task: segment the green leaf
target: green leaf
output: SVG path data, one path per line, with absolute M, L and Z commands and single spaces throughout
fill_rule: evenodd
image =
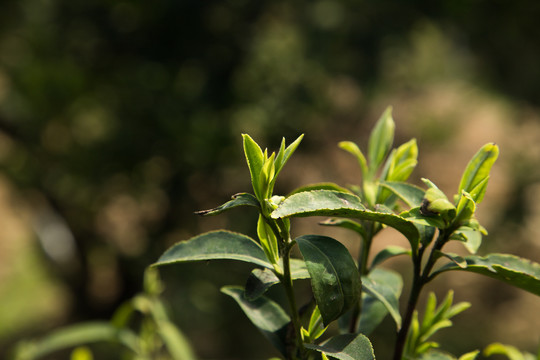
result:
M 196 358 L 190 345 L 188 341 L 185 337 L 173 323 L 166 321 L 161 320 L 157 322 L 158 332 L 166 347 L 173 360 L 195 360 Z
M 396 323 L 397 329 L 401 328 L 401 316 L 399 310 L 399 296 L 401 292 L 402 284 L 401 277 L 397 274 L 388 270 L 375 269 L 367 276 L 362 278 L 362 287 L 367 293 L 371 295 L 383 304 Z
M 252 185 L 257 199 L 262 200 L 263 198 L 263 190 L 260 186 L 260 178 L 264 161 L 264 156 L 262 151 L 258 144 L 247 134 L 242 134 L 243 140 L 244 151 L 247 162 L 250 172 Z
M 275 178 L 279 174 L 282 169 L 297 148 L 302 140 L 305 134 L 301 134 L 297 139 L 286 148 L 285 147 L 285 139 L 282 140 L 282 144 L 275 161 L 276 165 L 275 174 Z
M 452 263 L 447 264 L 434 272 L 432 277 L 449 270 L 458 270 L 476 273 L 491 277 L 540 296 L 540 264 L 513 255 L 505 254 L 490 254 L 484 257 L 474 255 L 463 257 L 467 263 L 467 268 L 462 268 Z
M 468 226 L 462 226 L 455 231 L 452 235 L 450 239 L 455 240 L 462 241 L 465 247 L 470 253 L 475 254 L 479 248 L 482 242 L 482 234 L 479 230 L 472 228 Z
M 429 188 L 425 193 L 420 209 L 421 213 L 425 216 L 440 216 L 444 220 L 445 224 L 449 224 L 451 220 L 455 219 L 456 213 L 456 209 L 455 205 L 450 202 L 445 195 L 440 189 L 436 188 Z
M 323 221 L 318 224 L 325 226 L 335 226 L 344 228 L 355 231 L 357 233 L 364 239 L 366 239 L 367 235 L 365 230 L 363 226 L 359 223 L 353 220 L 347 219 L 335 218 L 331 218 Z
M 333 216 L 353 218 L 372 221 L 376 221 L 394 228 L 403 234 L 409 241 L 414 252 L 418 247 L 419 232 L 413 223 L 397 215 L 384 212 L 377 212 L 366 209 L 362 203 L 360 198 L 353 194 L 324 190 L 313 191 L 298 193 L 286 198 L 280 205 L 271 215 L 272 218 L 298 217 L 315 216 Z
M 372 131 L 369 139 L 368 148 L 369 168 L 371 174 L 374 174 L 377 168 L 381 165 L 388 154 L 393 143 L 395 126 L 392 116 L 392 108 L 388 107 L 378 121 Z
M 302 186 L 298 188 L 291 192 L 291 193 L 287 195 L 290 196 L 294 194 L 307 191 L 320 190 L 332 190 L 336 191 L 341 192 L 351 193 L 351 191 L 334 183 L 330 182 L 323 182 L 321 183 L 310 184 L 308 185 Z
M 388 259 L 396 256 L 410 254 L 410 250 L 404 248 L 399 246 L 394 246 L 390 245 L 385 248 L 378 253 L 377 254 L 374 258 L 371 264 L 371 269 Z
M 290 322 L 290 318 L 282 308 L 275 302 L 263 296 L 260 297 L 253 301 L 248 301 L 244 295 L 244 288 L 233 286 L 226 286 L 221 289 L 222 292 L 232 297 L 239 305 L 250 320 L 276 348 L 284 355 L 286 354 L 286 343 L 287 329 Z
M 456 357 L 446 352 L 445 352 L 438 350 L 429 350 L 429 351 L 423 354 L 419 359 L 420 360 L 456 360 Z
M 497 158 L 499 153 L 499 149 L 497 145 L 493 143 L 490 143 L 483 146 L 473 157 L 467 166 L 462 176 L 458 191 L 458 195 L 463 191 L 470 193 L 474 193 L 473 200 L 478 204 L 482 201 L 486 188 L 487 184 L 482 184 L 489 176 L 491 169 Z
M 454 220 L 454 224 L 461 224 L 466 223 L 470 220 L 474 213 L 476 209 L 476 205 L 471 195 L 465 191 L 462 191 L 461 195 L 458 202 L 457 207 L 456 216 Z
M 356 157 L 362 173 L 362 176 L 368 176 L 368 168 L 366 159 L 364 155 L 357 145 L 357 144 L 354 143 L 350 141 L 343 141 L 338 144 L 340 148 L 348 152 L 354 156 Z
M 497 354 L 504 355 L 510 360 L 536 360 L 535 356 L 529 353 L 522 353 L 520 350 L 513 346 L 500 343 L 493 343 L 489 345 L 484 350 L 484 356 L 489 356 Z
M 136 340 L 136 335 L 129 330 L 123 329 L 119 329 L 106 322 L 88 322 L 62 328 L 52 332 L 42 339 L 36 342 L 29 344 L 25 344 L 17 350 L 19 354 L 25 354 L 23 358 L 30 359 L 39 358 L 63 349 L 67 349 L 76 346 L 98 342 L 110 342 L 121 343 L 136 353 L 138 346 Z
M 295 239 L 303 256 L 311 278 L 311 282 L 314 296 L 321 313 L 325 326 L 342 315 L 350 308 L 359 301 L 361 292 L 361 280 L 355 263 L 346 247 L 336 240 L 329 237 L 316 235 L 305 235 Z
M 211 215 L 216 215 L 233 208 L 240 206 L 251 206 L 259 208 L 260 205 L 257 199 L 254 195 L 247 193 L 238 193 L 240 194 L 233 195 L 231 200 L 222 205 L 212 209 L 204 210 L 195 212 L 195 214 L 204 216 Z
M 345 334 L 341 335 L 338 335 L 331 338 L 322 345 L 305 344 L 306 348 L 320 352 L 328 356 L 341 360 L 374 360 L 375 358 L 372 345 L 367 337 L 361 334 Z
M 419 187 L 414 185 L 403 182 L 392 182 L 387 181 L 381 182 L 381 186 L 382 186 L 390 190 L 403 201 L 411 208 L 420 207 L 421 204 L 424 197 L 425 191 Z
M 260 214 L 258 219 L 257 228 L 257 232 L 260 243 L 266 255 L 268 260 L 273 264 L 277 264 L 279 260 L 279 256 L 278 241 L 274 233 L 270 227 L 266 222 L 262 214 Z
M 237 260 L 251 263 L 268 268 L 273 268 L 272 264 L 268 262 L 264 250 L 259 244 L 249 237 L 241 234 L 227 231 L 220 230 L 202 234 L 185 241 L 180 242 L 174 245 L 163 254 L 153 266 L 159 266 L 182 262 L 212 260 L 224 259 Z
M 251 273 L 247 280 L 245 290 L 245 295 L 248 300 L 254 300 L 263 294 L 272 286 L 279 283 L 280 280 L 272 270 L 266 268 L 264 269 L 254 269 Z M 297 259 L 290 259 L 291 271 L 291 277 L 293 280 L 302 279 L 306 279 L 310 277 L 304 261 Z
M 470 352 L 462 355 L 462 356 L 459 357 L 459 360 L 475 360 L 480 352 L 479 350 L 475 350 L 475 351 Z

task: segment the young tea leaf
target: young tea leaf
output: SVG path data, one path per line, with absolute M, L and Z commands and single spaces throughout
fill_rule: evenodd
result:
M 338 144 L 340 148 L 348 152 L 354 156 L 355 156 L 357 160 L 361 170 L 362 176 L 368 176 L 368 168 L 366 159 L 364 155 L 357 145 L 354 143 L 350 141 L 343 141 Z
M 335 239 L 329 237 L 316 235 L 305 235 L 295 239 L 303 256 L 311 278 L 311 282 L 314 296 L 321 313 L 325 326 L 342 315 L 350 308 L 359 301 L 361 292 L 361 281 L 358 270 L 347 248 Z
M 463 191 L 471 193 L 480 184 L 488 178 L 491 169 L 497 158 L 499 153 L 499 149 L 497 145 L 493 143 L 490 143 L 483 146 L 473 157 L 467 166 L 462 176 L 458 191 L 458 195 Z M 473 199 L 477 204 L 481 202 L 485 193 L 486 185 L 482 185 L 480 189 L 475 191 L 475 196 Z
M 414 185 L 403 182 L 394 182 L 386 181 L 381 183 L 381 187 L 382 186 L 390 190 L 409 206 L 411 208 L 420 207 L 425 194 L 424 190 Z
M 401 328 L 401 316 L 399 310 L 399 297 L 401 293 L 402 283 L 401 277 L 396 273 L 388 270 L 378 269 L 374 269 L 369 275 L 362 278 L 362 286 L 365 291 L 383 304 L 396 323 L 397 329 Z
M 391 149 L 394 137 L 395 124 L 392 118 L 392 108 L 388 107 L 378 121 L 372 131 L 369 140 L 368 147 L 369 169 L 371 174 L 375 173 L 376 169 L 380 166 Z
M 242 134 L 243 140 L 244 151 L 247 162 L 250 172 L 252 185 L 257 199 L 262 200 L 263 198 L 263 190 L 260 186 L 260 178 L 264 161 L 264 156 L 262 151 L 258 144 L 247 134 Z

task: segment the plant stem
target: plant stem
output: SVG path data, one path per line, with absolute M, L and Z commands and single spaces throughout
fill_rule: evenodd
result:
M 286 246 L 285 251 L 283 256 L 283 260 L 284 272 L 282 280 L 281 278 L 284 287 L 289 304 L 290 309 L 291 317 L 294 333 L 294 341 L 296 344 L 295 352 L 294 350 L 291 355 L 295 359 L 298 352 L 303 353 L 304 349 L 301 333 L 301 323 L 295 296 L 293 288 L 293 283 L 291 274 L 290 263 L 290 252 L 294 243 L 289 242 Z
M 436 255 L 442 248 L 447 241 L 452 231 L 441 230 L 430 253 L 427 261 L 423 269 L 421 267 L 422 259 L 425 248 L 424 247 L 420 247 L 418 255 L 413 258 L 414 269 L 413 274 L 413 281 L 408 303 L 404 318 L 403 319 L 401 328 L 398 332 L 394 349 L 394 355 L 393 360 L 402 360 L 403 352 L 407 338 L 408 333 L 411 323 L 413 314 L 417 304 L 422 289 L 430 280 L 429 275 L 438 257 Z

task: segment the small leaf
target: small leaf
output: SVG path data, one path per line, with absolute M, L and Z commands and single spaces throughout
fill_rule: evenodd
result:
M 335 216 L 362 219 L 363 220 L 376 221 L 394 228 L 403 234 L 409 241 L 414 252 L 417 250 L 419 234 L 417 229 L 413 223 L 397 215 L 383 212 L 372 211 L 365 208 L 359 197 L 352 194 L 325 190 L 297 193 L 285 199 L 275 211 L 271 215 L 272 218 L 298 217 L 315 216 Z
M 482 242 L 482 234 L 479 230 L 472 228 L 468 226 L 462 226 L 455 231 L 452 235 L 450 240 L 455 240 L 462 241 L 465 247 L 470 253 L 475 254 L 479 248 Z
M 382 186 L 390 190 L 409 206 L 411 208 L 420 207 L 421 204 L 424 197 L 425 191 L 422 189 L 414 185 L 402 182 L 392 182 L 386 181 L 381 183 L 381 187 Z
M 462 268 L 452 263 L 447 264 L 434 272 L 432 276 L 433 277 L 443 272 L 451 270 L 458 270 L 477 273 L 491 277 L 540 296 L 540 264 L 513 255 L 505 254 L 490 254 L 484 257 L 474 255 L 463 257 L 467 263 L 467 268 Z
M 264 162 L 264 156 L 262 151 L 260 147 L 250 136 L 246 134 L 242 134 L 243 140 L 244 151 L 247 162 L 250 172 L 252 185 L 257 199 L 262 200 L 263 198 L 263 189 L 260 188 L 260 177 L 262 169 Z
M 359 234 L 363 239 L 367 239 L 367 235 L 363 226 L 359 223 L 353 220 L 347 219 L 335 218 L 331 218 L 323 221 L 318 224 L 325 226 L 335 226 L 344 228 L 352 230 Z
M 475 351 L 470 352 L 462 355 L 462 356 L 459 357 L 459 360 L 475 360 L 480 352 L 479 350 L 475 350 Z
M 389 152 L 393 142 L 395 126 L 392 116 L 392 108 L 388 107 L 377 122 L 370 135 L 368 146 L 368 153 L 370 173 L 374 174 L 376 170 L 382 163 Z
M 379 252 L 374 258 L 371 264 L 371 269 L 388 259 L 396 256 L 410 254 L 410 250 L 408 250 L 402 247 L 398 246 L 391 246 L 393 245 L 388 246 Z
M 489 345 L 484 349 L 484 356 L 491 356 L 497 354 L 505 355 L 509 360 L 526 360 L 525 356 L 520 350 L 513 346 L 500 343 L 493 343 Z M 530 357 L 534 359 L 534 355 Z
M 221 213 L 227 210 L 240 206 L 251 206 L 259 208 L 260 205 L 257 199 L 254 195 L 247 193 L 238 193 L 240 194 L 233 195 L 231 200 L 226 203 L 222 205 L 212 209 L 199 211 L 195 212 L 195 214 L 204 216 L 211 215 L 216 215 Z
M 473 199 L 470 194 L 463 190 L 462 192 L 457 205 L 456 216 L 454 220 L 454 223 L 458 224 L 462 223 L 466 223 L 470 220 L 474 213 L 476 209 L 476 205 Z
M 356 157 L 362 173 L 362 176 L 369 176 L 368 173 L 368 168 L 366 159 L 364 155 L 357 145 L 357 144 L 354 143 L 350 141 L 343 141 L 338 144 L 340 148 L 350 153 L 354 156 Z
M 467 166 L 462 176 L 459 187 L 458 193 L 459 195 L 462 191 L 471 192 L 488 177 L 492 167 L 498 157 L 499 151 L 498 146 L 493 143 L 490 143 L 483 146 L 473 157 Z M 481 202 L 485 193 L 486 185 L 483 184 L 480 191 L 475 191 L 476 197 L 473 198 L 477 204 Z
M 276 159 L 275 178 L 278 175 L 284 166 L 295 151 L 304 137 L 304 134 L 301 134 L 297 139 L 286 148 L 284 148 L 285 144 L 285 139 L 283 139 L 281 147 Z
M 250 320 L 276 348 L 284 355 L 286 354 L 286 342 L 287 328 L 290 322 L 290 318 L 282 308 L 275 302 L 263 296 L 260 297 L 254 301 L 248 301 L 244 295 L 244 291 L 241 287 L 231 286 L 226 286 L 221 289 L 222 292 L 232 297 L 239 305 Z
M 361 292 L 361 282 L 358 270 L 349 252 L 346 247 L 336 240 L 329 237 L 316 235 L 305 235 L 295 239 L 303 256 L 311 278 L 311 282 L 314 296 L 321 313 L 325 326 L 343 314 L 350 308 L 359 301 Z
M 266 268 L 264 269 L 254 269 L 251 273 L 246 282 L 245 293 L 246 298 L 251 301 L 254 300 L 263 294 L 272 286 L 279 283 L 280 280 L 272 270 Z M 308 272 L 304 261 L 299 259 L 290 259 L 291 271 L 291 276 L 292 280 L 303 279 L 309 278 L 309 272 Z
M 249 237 L 238 233 L 220 230 L 206 233 L 194 237 L 189 240 L 180 242 L 168 249 L 158 260 L 153 266 L 159 266 L 181 262 L 211 260 L 226 259 L 244 261 L 268 268 L 273 268 L 272 264 L 268 262 L 264 250 L 259 244 Z
M 331 338 L 322 345 L 305 344 L 306 348 L 320 352 L 325 355 L 341 360 L 374 360 L 375 358 L 372 345 L 367 337 L 361 334 L 345 334 L 341 335 L 338 335 Z
M 399 296 L 401 292 L 402 281 L 400 276 L 394 273 L 387 271 L 382 271 L 378 269 L 374 269 L 367 277 L 362 277 L 362 287 L 366 292 L 374 297 L 384 305 L 394 320 L 398 330 L 401 326 L 401 316 L 399 310 Z M 398 293 L 394 290 L 398 288 Z M 394 282 L 398 282 L 397 286 Z

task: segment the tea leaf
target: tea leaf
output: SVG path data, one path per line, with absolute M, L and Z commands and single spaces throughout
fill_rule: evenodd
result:
M 240 193 L 232 196 L 232 200 L 229 201 L 224 204 L 212 209 L 204 210 L 195 212 L 195 214 L 204 216 L 211 215 L 216 215 L 233 208 L 240 206 L 251 206 L 259 208 L 260 205 L 257 199 L 254 195 L 247 193 Z
M 388 107 L 377 122 L 371 133 L 369 140 L 368 147 L 369 169 L 371 174 L 374 174 L 376 170 L 382 163 L 384 159 L 388 154 L 393 143 L 395 126 L 392 116 L 392 108 Z
M 238 304 L 250 320 L 276 348 L 284 355 L 286 354 L 286 340 L 287 328 L 290 322 L 289 317 L 280 305 L 266 297 L 262 296 L 253 301 L 248 301 L 244 295 L 244 289 L 236 286 L 227 286 L 220 289 L 223 293 L 232 297 Z
M 367 293 L 371 295 L 383 304 L 394 320 L 398 329 L 401 327 L 401 316 L 399 310 L 399 297 L 401 293 L 402 283 L 401 277 L 397 274 L 388 270 L 378 269 L 374 269 L 369 275 L 362 278 L 362 287 Z
M 449 270 L 458 270 L 477 273 L 491 277 L 540 296 L 540 264 L 530 261 L 530 260 L 507 254 L 490 254 L 484 257 L 472 255 L 464 257 L 467 264 L 467 268 L 462 268 L 452 263 L 445 265 L 433 273 L 432 277 Z
M 258 144 L 247 134 L 242 134 L 243 140 L 244 151 L 247 162 L 250 172 L 252 185 L 256 196 L 260 201 L 263 197 L 263 190 L 260 185 L 260 178 L 264 161 L 264 156 L 262 151 Z
M 345 334 L 341 335 L 338 335 L 331 338 L 321 345 L 305 344 L 306 348 L 311 349 L 340 360 L 356 360 L 360 359 L 365 360 L 374 360 L 375 358 L 372 345 L 367 337 L 361 334 Z
M 254 269 L 251 273 L 247 280 L 245 288 L 245 295 L 248 300 L 254 300 L 263 294 L 272 286 L 279 283 L 280 280 L 272 270 L 266 268 L 264 269 Z M 291 269 L 291 276 L 292 280 L 302 279 L 306 279 L 310 277 L 309 272 L 308 272 L 304 261 L 299 259 L 290 259 Z
M 402 247 L 398 246 L 394 246 L 390 245 L 384 249 L 379 252 L 374 258 L 371 264 L 371 269 L 388 259 L 396 256 L 410 254 L 410 250 L 408 250 Z
M 458 191 L 459 195 L 463 190 L 472 194 L 474 189 L 488 178 L 491 169 L 497 158 L 499 153 L 499 149 L 497 145 L 493 143 L 490 143 L 483 146 L 472 158 L 466 168 L 462 176 Z M 474 190 L 475 195 L 473 198 L 477 204 L 481 202 L 485 193 L 487 184 L 482 184 L 479 189 Z
M 343 141 L 338 144 L 340 148 L 348 152 L 354 156 L 355 156 L 357 160 L 361 170 L 362 176 L 369 176 L 368 173 L 368 168 L 366 159 L 364 155 L 357 145 L 357 144 L 354 143 L 350 141 Z
M 295 239 L 303 256 L 311 278 L 311 282 L 314 296 L 321 313 L 325 326 L 343 314 L 353 305 L 359 301 L 361 292 L 361 280 L 355 263 L 346 247 L 336 240 L 330 237 L 315 235 L 305 235 Z
M 354 220 L 337 218 L 331 218 L 323 221 L 318 224 L 325 226 L 335 226 L 344 228 L 355 231 L 358 234 L 364 239 L 367 237 L 366 231 L 362 225 Z
M 153 266 L 159 266 L 181 262 L 226 259 L 244 261 L 268 268 L 273 268 L 272 264 L 268 262 L 264 250 L 259 244 L 249 237 L 241 234 L 227 231 L 220 230 L 202 234 L 185 241 L 179 242 L 168 249 L 158 260 Z
M 413 250 L 416 251 L 418 244 L 419 234 L 417 229 L 413 223 L 397 215 L 389 213 L 372 211 L 367 209 L 361 202 L 360 198 L 353 194 L 326 190 L 319 190 L 294 194 L 284 200 L 276 210 L 271 215 L 272 218 L 298 217 L 315 216 L 333 216 L 355 218 L 365 220 L 376 221 L 394 228 L 403 234 L 409 241 Z
M 390 190 L 409 206 L 410 208 L 419 207 L 421 204 L 424 197 L 425 191 L 417 186 L 403 182 L 392 182 L 386 181 L 381 183 L 381 187 L 382 186 Z

